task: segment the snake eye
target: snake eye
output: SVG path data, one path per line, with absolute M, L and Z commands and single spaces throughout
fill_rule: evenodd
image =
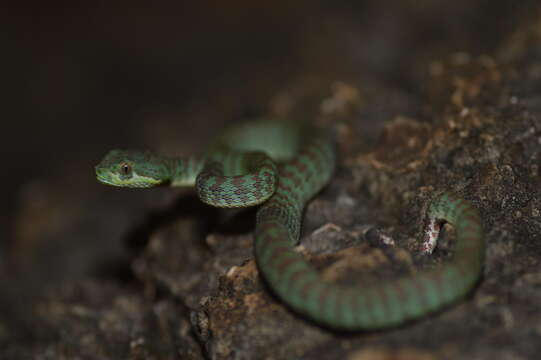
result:
M 122 163 L 120 166 L 120 172 L 121 174 L 126 176 L 131 174 L 132 170 L 132 168 L 130 164 L 126 163 Z

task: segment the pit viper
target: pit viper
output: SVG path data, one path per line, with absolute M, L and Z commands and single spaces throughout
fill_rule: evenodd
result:
M 466 201 L 450 193 L 439 193 L 429 204 L 427 214 L 428 223 L 423 248 L 425 252 L 431 252 L 435 245 L 441 225 L 446 222 L 454 226 L 456 233 L 456 246 L 453 258 L 438 268 L 420 271 L 416 274 L 369 286 L 346 286 L 324 281 L 319 274 L 294 248 L 299 240 L 303 210 L 307 202 L 327 184 L 332 177 L 336 161 L 335 146 L 329 135 L 310 127 L 285 122 L 260 120 L 241 125 L 224 132 L 206 154 L 199 157 L 176 158 L 163 156 L 147 151 L 111 150 L 95 168 L 97 180 L 108 185 L 143 188 L 161 185 L 178 186 L 195 186 L 199 197 L 203 202 L 216 207 L 233 208 L 260 205 L 256 217 L 254 251 L 259 271 L 278 298 L 297 312 L 324 326 L 344 330 L 367 330 L 391 327 L 436 311 L 464 297 L 476 284 L 482 272 L 485 248 L 480 217 L 474 207 Z

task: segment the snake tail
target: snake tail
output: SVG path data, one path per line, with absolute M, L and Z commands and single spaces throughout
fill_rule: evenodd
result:
M 301 255 L 294 251 L 286 239 L 295 235 L 286 227 L 288 215 L 283 212 L 259 216 L 256 232 L 256 257 L 259 267 L 270 286 L 280 298 L 298 312 L 305 314 L 317 322 L 336 328 L 348 330 L 369 329 L 377 329 L 395 326 L 435 311 L 464 297 L 472 288 L 480 277 L 484 258 L 484 244 L 479 214 L 468 202 L 448 194 L 443 194 L 434 200 L 429 207 L 428 216 L 451 223 L 455 226 L 457 242 L 454 259 L 439 269 L 421 272 L 413 276 L 401 278 L 389 282 L 368 287 L 348 287 L 322 281 L 317 271 L 312 268 Z

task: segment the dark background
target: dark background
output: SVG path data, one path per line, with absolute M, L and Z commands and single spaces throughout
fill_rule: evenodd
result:
M 224 92 L 236 106 L 232 114 L 213 120 L 219 123 L 261 110 L 267 97 L 300 73 L 335 74 L 337 78 L 371 76 L 416 90 L 404 70 L 421 57 L 459 51 L 481 54 L 491 50 L 530 11 L 533 1 L 426 1 L 333 1 L 257 2 L 237 0 L 225 3 L 208 1 L 150 4 L 119 1 L 77 5 L 48 2 L 28 3 L 24 6 L 10 6 L 3 9 L 2 54 L 1 58 L 3 98 L 2 115 L 4 129 L 1 146 L 4 162 L 1 188 L 3 229 L 9 224 L 20 188 L 33 179 L 62 169 L 70 163 L 96 163 L 103 151 L 113 146 L 139 145 L 146 136 L 141 127 L 153 122 L 174 122 L 188 132 L 194 125 L 192 120 L 177 113 L 195 107 L 212 106 Z

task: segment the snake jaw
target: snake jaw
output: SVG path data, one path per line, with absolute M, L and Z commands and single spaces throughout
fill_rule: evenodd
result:
M 153 187 L 161 185 L 164 181 L 148 177 L 137 175 L 135 174 L 131 177 L 127 179 L 122 177 L 116 173 L 112 173 L 106 169 L 103 169 L 96 167 L 96 176 L 98 181 L 104 184 L 112 186 L 121 187 L 146 188 Z
M 114 185 L 116 184 L 112 183 L 108 175 L 108 172 L 104 169 L 103 169 L 99 165 L 95 166 L 96 177 L 98 181 L 104 184 L 110 185 Z

